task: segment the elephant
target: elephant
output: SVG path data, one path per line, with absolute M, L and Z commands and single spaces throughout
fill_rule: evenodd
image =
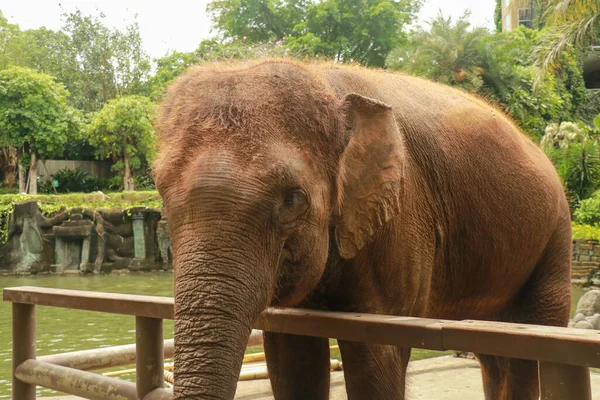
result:
M 568 203 L 556 172 L 548 158 L 503 112 L 466 92 L 409 75 L 354 66 L 283 59 L 213 63 L 191 67 L 170 86 L 160 106 L 155 124 L 158 134 L 154 174 L 168 216 L 174 262 L 175 399 L 233 399 L 247 341 L 255 320 L 268 306 L 462 320 L 469 319 L 567 326 L 570 307 L 571 224 Z M 272 389 L 276 400 L 312 399 L 323 400 L 329 397 L 329 343 L 325 338 L 265 332 L 264 343 Z M 339 340 L 348 399 L 404 399 L 406 371 L 411 349 Z M 479 355 L 486 399 L 538 399 L 537 362 Z

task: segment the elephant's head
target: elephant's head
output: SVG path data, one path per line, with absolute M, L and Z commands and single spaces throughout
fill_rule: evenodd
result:
M 267 62 L 235 69 L 219 67 L 192 69 L 170 88 L 158 118 L 159 152 L 155 166 L 156 184 L 164 199 L 172 237 L 175 277 L 175 398 L 232 399 L 249 333 L 258 315 L 269 305 L 292 306 L 301 302 L 319 283 L 331 253 L 351 259 L 376 230 L 399 211 L 404 153 L 402 141 L 390 108 L 379 102 L 351 94 L 339 100 L 323 81 L 304 67 L 288 62 Z M 334 232 L 337 249 L 330 249 L 329 235 Z

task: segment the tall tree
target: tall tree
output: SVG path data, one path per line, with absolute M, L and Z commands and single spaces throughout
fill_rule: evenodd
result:
M 346 0 L 294 1 L 286 2 L 274 0 L 216 0 L 209 4 L 208 9 L 212 14 L 216 30 L 227 40 L 246 40 L 250 42 L 283 41 L 293 52 L 333 59 L 340 62 L 355 62 L 370 66 L 384 66 L 385 58 L 388 52 L 405 40 L 404 29 L 414 18 L 421 5 L 421 0 Z
M 540 81 L 545 73 L 555 71 L 560 68 L 560 58 L 563 53 L 573 47 L 581 51 L 586 51 L 589 45 L 600 45 L 600 2 L 596 0 L 546 0 L 546 9 L 542 18 L 547 28 L 539 44 L 533 53 L 540 71 L 536 77 L 536 83 Z
M 98 158 L 112 158 L 115 162 L 112 169 L 122 176 L 124 190 L 135 190 L 134 179 L 135 172 L 140 170 L 143 165 L 148 162 L 152 155 L 155 140 L 152 122 L 154 110 L 154 106 L 149 99 L 143 96 L 131 95 L 110 100 L 103 106 L 101 110 L 92 116 L 86 128 L 86 133 L 91 144 L 95 147 Z
M 108 28 L 103 21 L 104 15 L 95 16 L 85 15 L 80 10 L 63 16 L 65 23 L 63 30 L 70 38 L 70 45 L 76 61 L 72 75 L 78 78 L 70 88 L 73 95 L 72 104 L 86 111 L 98 111 L 105 102 L 119 95 L 138 94 L 146 93 L 146 84 L 151 68 L 149 57 L 143 49 L 142 42 L 137 23 L 128 26 L 124 32 Z
M 19 177 L 19 191 L 25 191 L 25 169 L 29 165 L 28 193 L 37 194 L 37 160 L 52 157 L 61 153 L 69 134 L 71 113 L 67 104 L 68 93 L 62 84 L 56 83 L 53 77 L 20 67 L 10 67 L 0 72 L 0 144 L 8 144 L 18 149 Z
M 446 18 L 440 14 L 429 23 L 429 29 L 419 29 L 411 33 L 409 41 L 404 45 L 396 48 L 387 56 L 387 63 L 390 68 L 402 70 L 447 84 L 461 87 L 467 90 L 474 91 L 478 90 L 482 83 L 480 66 L 482 62 L 480 48 L 483 40 L 491 34 L 484 28 L 471 28 L 469 21 L 470 14 L 468 11 L 454 23 L 450 17 Z
M 212 15 L 213 27 L 227 39 L 246 39 L 251 42 L 260 42 L 272 40 L 278 40 L 293 34 L 294 27 L 305 19 L 307 0 L 293 0 L 289 1 L 275 0 L 215 0 L 207 5 L 207 11 Z
M 495 28 L 497 33 L 502 32 L 502 0 L 496 0 L 496 2 L 494 12 L 494 20 Z
M 0 10 L 0 69 L 4 69 L 11 65 L 15 65 L 22 66 L 26 64 L 24 57 L 27 53 L 26 48 L 27 44 L 22 35 L 18 25 L 9 23 Z

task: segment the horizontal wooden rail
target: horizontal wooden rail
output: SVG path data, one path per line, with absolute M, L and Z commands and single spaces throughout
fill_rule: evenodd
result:
M 22 287 L 5 288 L 3 292 L 3 299 L 10 302 L 84 310 L 165 319 L 173 319 L 174 312 L 173 307 L 173 298 L 169 297 L 135 295 L 59 289 L 26 286 Z
M 52 364 L 38 360 L 27 360 L 16 368 L 15 374 L 18 379 L 23 382 L 48 388 L 67 393 L 84 397 L 91 400 L 138 400 L 135 383 L 108 377 L 89 372 Z M 169 389 L 161 388 L 155 390 L 144 397 L 143 400 L 172 400 L 173 392 Z
M 271 308 L 262 313 L 256 324 L 256 328 L 274 332 L 333 338 L 345 340 L 438 350 L 455 350 L 587 367 L 600 367 L 600 332 L 580 329 L 482 321 L 457 321 L 369 314 L 329 312 L 297 309 L 275 309 Z M 166 319 L 173 319 L 173 299 L 166 297 L 143 296 L 30 287 L 19 287 L 4 289 L 4 300 L 20 303 L 61 307 Z
M 136 360 L 136 344 L 126 345 L 63 353 L 36 357 L 37 360 L 56 365 L 87 371 L 135 364 Z M 164 359 L 172 358 L 174 353 L 174 339 L 164 340 Z
M 108 377 L 89 372 L 51 364 L 37 360 L 27 360 L 18 366 L 15 371 L 15 375 L 20 381 L 31 384 L 39 385 L 62 392 L 84 397 L 91 400 L 137 400 L 136 387 L 135 383 Z

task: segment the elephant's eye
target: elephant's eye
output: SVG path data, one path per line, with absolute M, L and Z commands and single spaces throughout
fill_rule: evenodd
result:
M 279 210 L 279 218 L 281 223 L 286 224 L 294 221 L 301 217 L 308 210 L 308 197 L 306 193 L 300 189 L 294 189 L 285 193 L 283 197 L 283 201 Z
M 284 198 L 284 204 L 288 206 L 294 205 L 295 204 L 300 200 L 303 195 L 303 193 L 299 191 L 292 191 L 294 192 L 287 193 Z

